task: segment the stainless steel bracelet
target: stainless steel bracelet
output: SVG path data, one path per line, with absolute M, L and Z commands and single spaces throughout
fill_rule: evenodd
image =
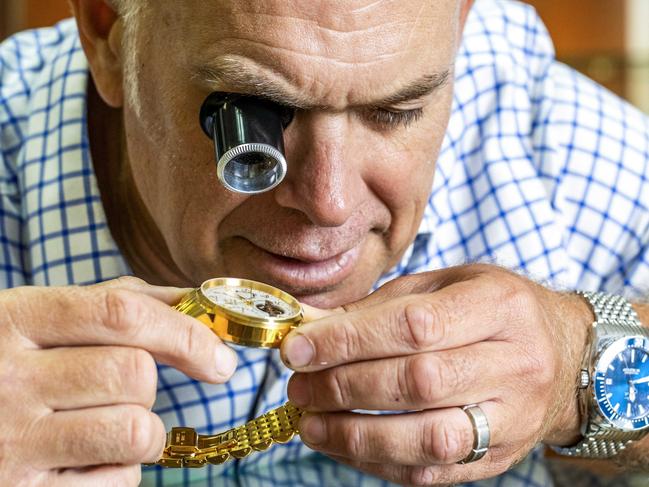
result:
M 614 338 L 637 335 L 648 335 L 647 331 L 642 325 L 637 314 L 628 301 L 624 297 L 598 292 L 577 292 L 589 302 L 595 315 L 596 320 L 593 326 L 597 326 L 599 335 Z M 589 416 L 583 440 L 571 447 L 552 447 L 553 450 L 562 455 L 577 457 L 603 459 L 615 456 L 631 442 L 644 436 L 647 431 L 629 432 L 620 431 L 609 425 L 597 423 Z M 588 387 L 591 375 L 582 371 L 581 384 L 582 388 Z M 591 413 L 591 403 L 585 409 L 587 415 Z M 590 370 L 593 357 L 589 357 L 588 366 Z

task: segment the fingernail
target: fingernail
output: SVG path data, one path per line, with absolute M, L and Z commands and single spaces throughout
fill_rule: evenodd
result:
M 326 439 L 325 425 L 324 421 L 320 415 L 309 415 L 304 417 L 300 423 L 300 435 L 303 440 L 308 443 L 316 446 L 323 443 Z
M 233 374 L 236 369 L 237 363 L 237 356 L 234 351 L 225 345 L 221 345 L 216 348 L 216 372 L 220 381 L 228 380 Z
M 297 368 L 309 365 L 313 359 L 315 352 L 312 344 L 308 338 L 298 333 L 296 336 L 288 339 L 284 347 L 286 361 L 291 368 Z
M 309 404 L 311 399 L 308 381 L 307 377 L 302 374 L 297 374 L 292 376 L 289 382 L 287 390 L 289 399 L 292 403 L 299 407 L 305 407 Z

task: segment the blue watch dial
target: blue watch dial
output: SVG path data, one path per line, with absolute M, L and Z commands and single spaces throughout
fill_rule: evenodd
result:
M 608 346 L 602 354 L 597 362 L 594 381 L 594 395 L 602 414 L 617 427 L 626 431 L 642 429 L 649 426 L 649 339 L 640 336 L 627 338 L 617 340 Z

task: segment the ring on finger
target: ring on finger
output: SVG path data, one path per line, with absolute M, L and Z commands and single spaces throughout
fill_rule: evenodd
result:
M 470 404 L 461 408 L 468 416 L 472 424 L 474 439 L 472 449 L 468 456 L 462 460 L 457 464 L 468 464 L 480 460 L 488 451 L 490 443 L 490 430 L 488 421 L 486 416 L 480 407 L 476 404 Z

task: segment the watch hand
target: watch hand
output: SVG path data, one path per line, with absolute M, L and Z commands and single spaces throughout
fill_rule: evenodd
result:
M 639 379 L 631 380 L 630 383 L 634 385 L 646 383 L 649 383 L 649 376 L 647 376 Z
M 625 367 L 628 368 L 629 368 L 629 366 L 627 358 L 625 354 L 623 353 L 621 353 L 621 356 L 624 361 Z
M 252 300 L 254 297 L 251 290 L 250 296 L 245 295 L 245 293 L 240 293 L 238 292 L 234 293 L 237 298 L 242 301 L 248 306 L 252 306 L 253 305 L 253 301 Z

